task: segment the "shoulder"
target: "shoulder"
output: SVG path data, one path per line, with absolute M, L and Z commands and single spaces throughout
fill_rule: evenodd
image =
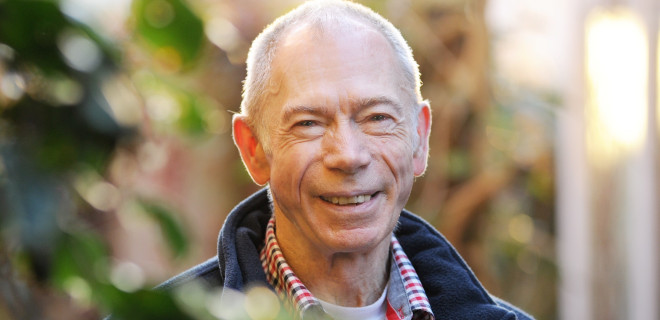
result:
M 267 283 L 259 255 L 259 249 L 264 239 L 266 226 L 271 214 L 267 195 L 268 189 L 263 188 L 241 202 L 229 213 L 220 231 L 217 247 L 218 251 L 216 256 L 189 269 L 159 285 L 157 289 L 168 289 L 179 286 L 188 282 L 199 281 L 210 287 L 221 287 L 242 290 L 243 286 L 251 282 Z
M 515 314 L 517 319 L 520 320 L 530 320 L 534 319 L 534 318 L 517 307 L 504 300 L 501 299 L 495 296 L 491 296 L 498 306 L 499 306 Z
M 464 319 L 532 319 L 529 315 L 505 301 L 491 295 L 482 285 L 454 247 L 432 226 L 421 218 L 408 211 L 404 210 L 401 215 L 395 234 L 418 275 L 431 304 L 433 311 L 437 318 Z
M 210 287 L 222 286 L 222 277 L 219 268 L 218 257 L 216 256 L 191 268 L 164 282 L 156 287 L 156 289 L 163 290 L 168 290 L 172 288 L 177 287 L 189 282 L 196 281 L 201 281 Z

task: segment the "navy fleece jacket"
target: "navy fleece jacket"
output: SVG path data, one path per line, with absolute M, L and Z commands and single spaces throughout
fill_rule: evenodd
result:
M 401 215 L 395 234 L 418 274 L 429 299 L 436 319 L 499 319 L 503 320 L 524 319 L 531 319 L 531 317 L 515 307 L 489 294 L 483 287 L 457 252 L 439 232 L 416 215 L 404 210 Z M 159 288 L 166 289 L 176 286 L 193 279 L 202 281 L 211 286 L 220 286 L 241 291 L 247 284 L 261 284 L 269 287 L 259 256 L 260 248 L 263 243 L 267 223 L 271 215 L 266 187 L 238 204 L 228 216 L 219 234 L 217 256 L 188 270 L 162 284 Z

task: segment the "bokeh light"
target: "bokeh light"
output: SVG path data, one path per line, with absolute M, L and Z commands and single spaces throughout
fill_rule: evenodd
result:
M 111 272 L 111 280 L 114 285 L 121 290 L 128 292 L 132 292 L 138 290 L 144 286 L 145 278 L 143 270 L 136 264 L 131 262 L 124 261 L 116 263 Z
M 607 163 L 608 159 L 617 158 L 637 149 L 643 144 L 647 126 L 648 40 L 640 18 L 628 10 L 621 8 L 594 10 L 587 19 L 586 42 L 586 72 L 588 83 L 588 133 L 590 150 L 595 161 Z

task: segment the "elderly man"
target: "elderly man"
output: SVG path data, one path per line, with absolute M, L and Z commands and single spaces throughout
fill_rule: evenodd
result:
M 419 72 L 410 49 L 396 28 L 383 18 L 361 5 L 342 1 L 311 1 L 278 19 L 256 38 L 249 53 L 241 113 L 233 118 L 233 136 L 245 165 L 255 183 L 268 187 L 240 203 L 229 215 L 220 233 L 217 256 L 165 283 L 164 288 L 199 278 L 210 285 L 241 290 L 255 284 L 271 286 L 296 318 L 375 319 L 528 319 L 526 314 L 491 295 L 482 287 L 458 254 L 437 231 L 418 217 L 404 210 L 415 177 L 423 174 L 426 168 L 431 117 L 430 105 L 421 98 Z

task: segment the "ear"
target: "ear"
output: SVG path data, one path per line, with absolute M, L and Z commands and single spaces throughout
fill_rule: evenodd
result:
M 420 176 L 426 171 L 429 147 L 429 140 L 431 125 L 431 113 L 430 106 L 428 101 L 424 101 L 420 103 L 419 110 L 417 114 L 417 120 L 416 133 L 418 137 L 413 156 L 414 174 L 416 177 Z
M 270 180 L 270 165 L 263 149 L 262 145 L 258 140 L 256 135 L 245 120 L 245 116 L 237 114 L 233 116 L 232 126 L 234 142 L 239 150 L 242 160 L 254 182 L 259 185 L 264 185 Z

